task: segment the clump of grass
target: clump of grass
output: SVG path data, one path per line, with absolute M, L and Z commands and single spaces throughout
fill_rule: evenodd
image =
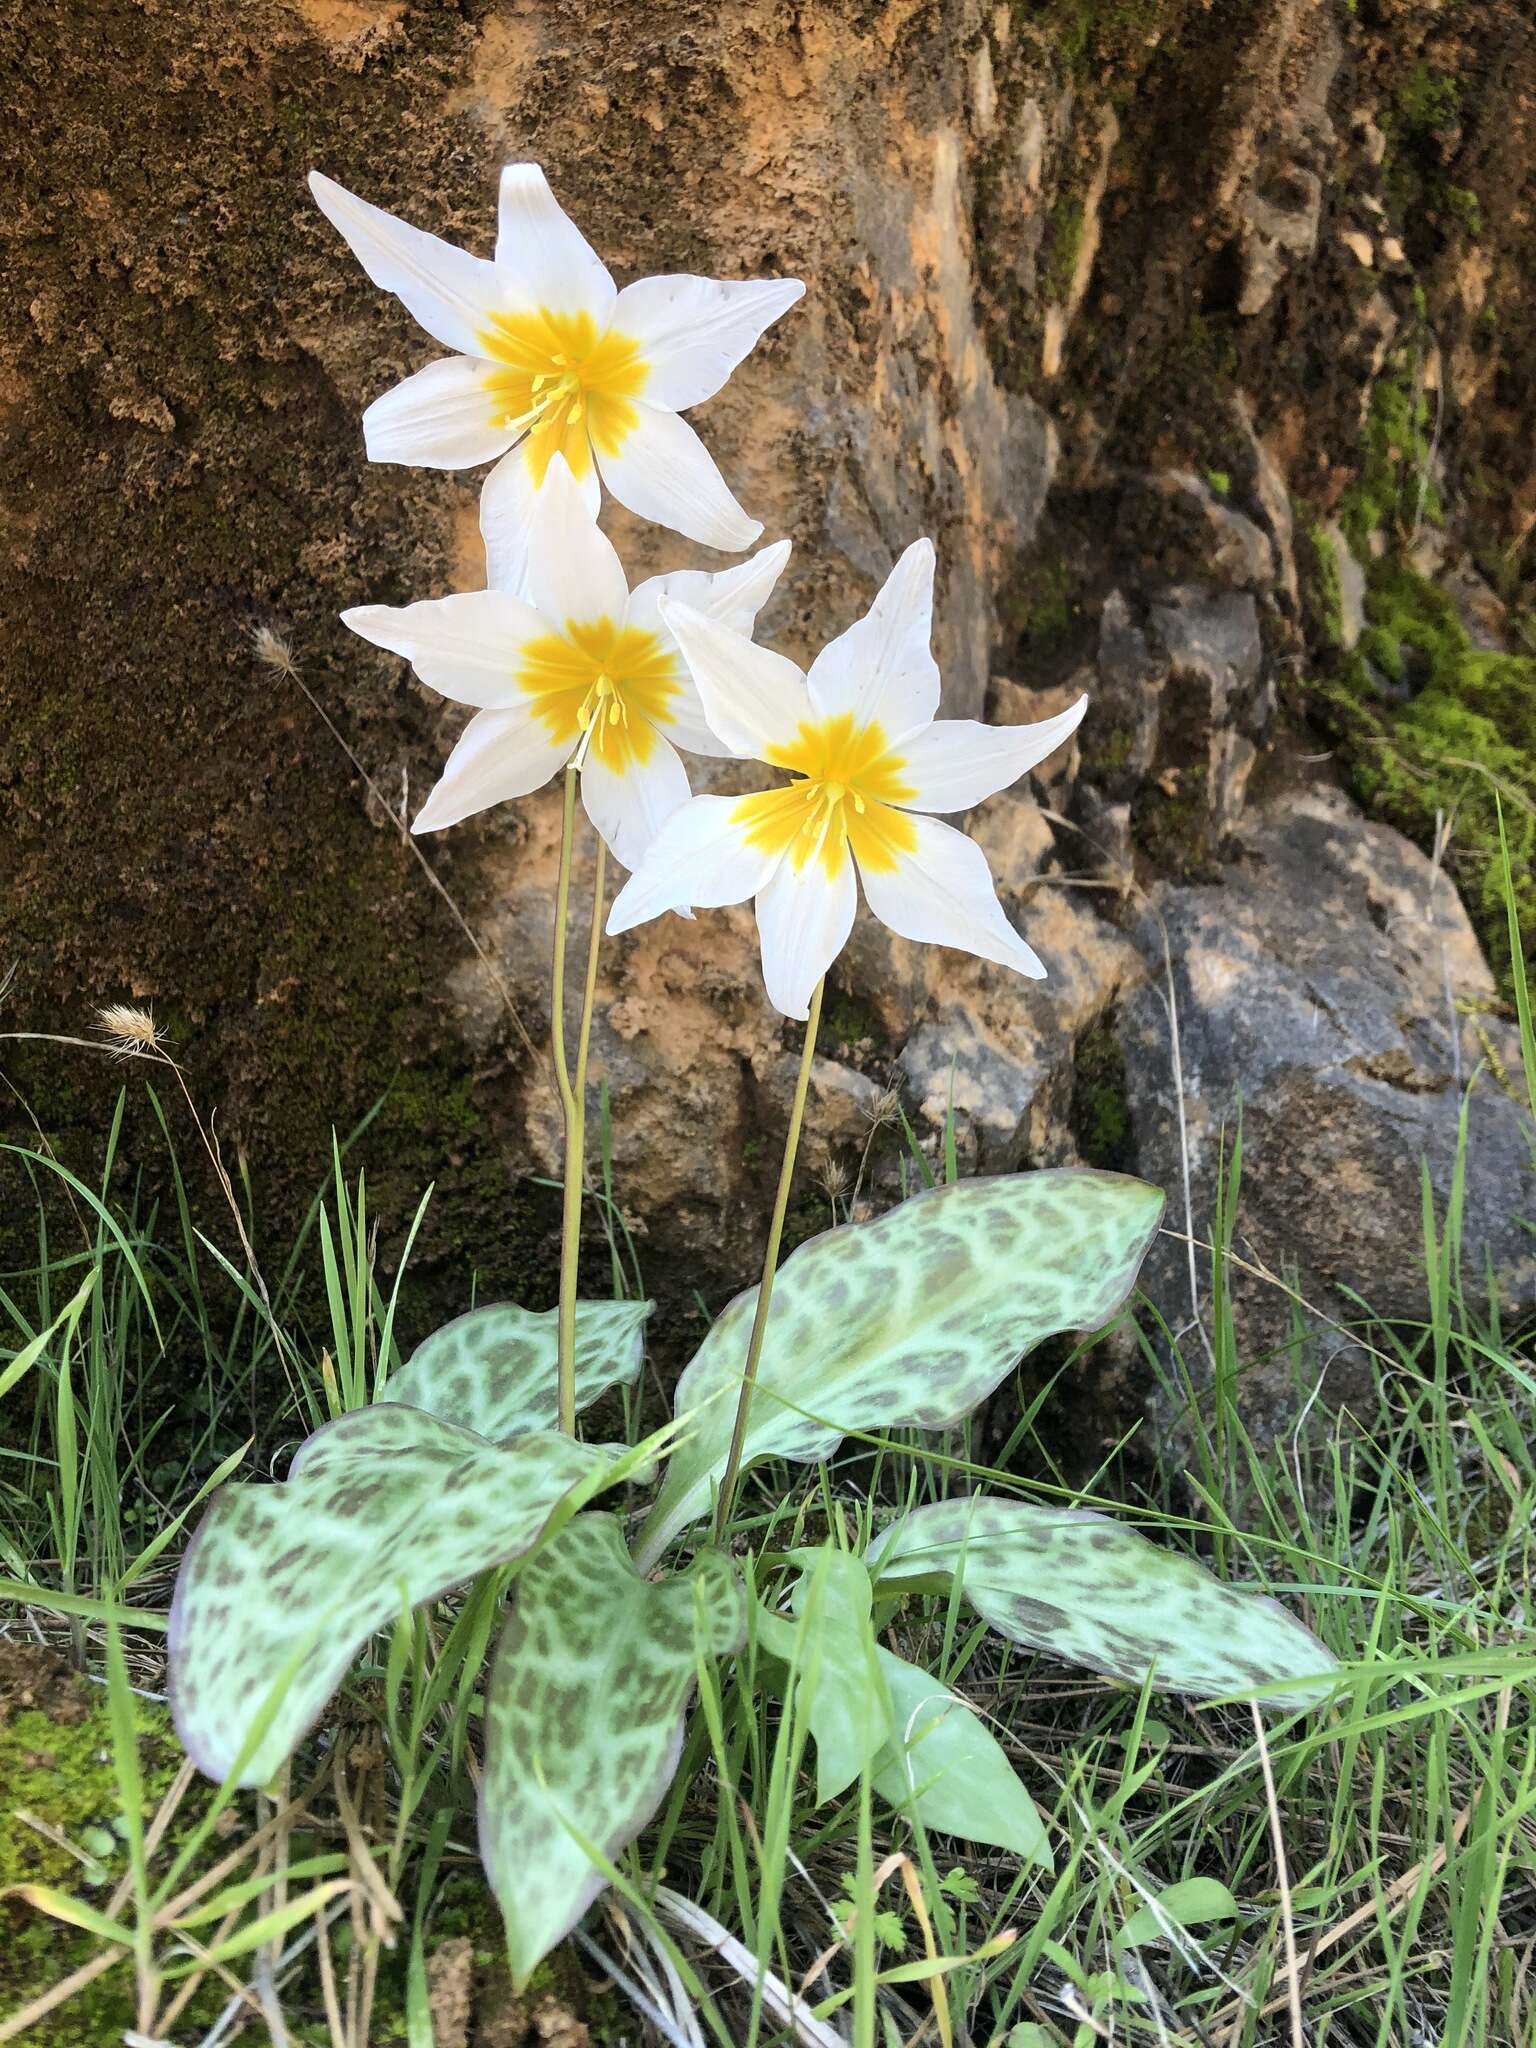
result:
M 1048 1817 L 1057 1875 L 876 1822 L 866 1786 L 817 1807 L 796 1702 L 764 1693 L 748 1654 L 704 1683 L 683 1766 L 657 1823 L 623 1856 L 609 1906 L 580 1932 L 575 1956 L 624 1996 L 588 2009 L 593 2040 L 683 2037 L 762 2048 L 790 2038 L 984 2041 L 1026 2048 L 1096 2039 L 1259 2048 L 1291 2038 L 1293 2012 L 1316 2041 L 1510 2043 L 1532 2037 L 1536 1911 L 1536 1652 L 1531 1645 L 1536 1364 L 1460 1259 L 1466 1156 L 1438 1201 L 1426 1186 L 1422 1317 L 1390 1326 L 1360 1310 L 1329 1336 L 1375 1362 L 1370 1407 L 1328 1416 L 1325 1387 L 1297 1387 L 1305 1421 L 1290 1439 L 1258 1443 L 1243 1424 L 1244 1341 L 1224 1282 L 1241 1190 L 1237 1163 L 1217 1228 L 1205 1336 L 1220 1368 L 1210 1381 L 1144 1317 L 1143 1349 L 1192 1449 L 1180 1472 L 1148 1475 L 1133 1443 L 1078 1486 L 1056 1464 L 1050 1398 L 1083 1369 L 1091 1343 L 1077 1347 L 986 1465 L 972 1433 L 850 1441 L 830 1468 L 756 1467 L 728 1536 L 759 1556 L 755 1592 L 772 1606 L 793 1549 L 875 1510 L 982 1486 L 1039 1500 L 1105 1506 L 1303 1613 L 1351 1674 L 1326 1715 L 1257 1723 L 1246 1708 L 1194 1705 L 1074 1672 L 1003 1644 L 949 1597 L 910 1597 L 888 1616 L 886 1639 L 981 1710 Z M 87 1905 L 77 1953 L 112 2017 L 180 2043 L 220 1970 L 283 2013 L 295 2039 L 422 2042 L 431 1957 L 477 1919 L 471 1821 L 479 1764 L 479 1676 L 507 1577 L 488 1572 L 461 1598 L 405 1616 L 361 1656 L 338 1706 L 268 1802 L 168 1779 L 158 1705 L 169 1565 L 242 1432 L 252 1377 L 287 1387 L 260 1419 L 255 1469 L 329 1412 L 370 1398 L 399 1355 L 398 1284 L 422 1209 L 381 1231 L 338 1154 L 311 1217 L 265 1302 L 239 1265 L 185 1210 L 79 1192 L 78 1242 L 58 1242 L 37 1195 L 63 1167 L 21 1148 L 0 1169 L 41 1216 L 36 1262 L 3 1278 L 0 1372 L 7 1449 L 0 1484 L 7 1634 L 43 1633 L 104 1685 L 89 1844 L 116 1886 L 94 1888 L 49 1864 L 49 1895 L 9 1904 L 15 1926 L 43 1926 L 66 1893 Z M 20 2006 L 55 1991 L 71 1959 L 57 1944 L 17 1941 L 9 1991 Z M 181 1415 L 156 1367 L 189 1348 L 205 1360 Z M 908 1133 L 913 1186 L 957 1173 L 953 1142 L 931 1159 Z M 1533 1086 L 1536 1051 L 1527 984 L 1515 969 L 1516 1005 Z M 582 1970 L 567 1956 L 556 1974 L 570 2012 L 582 2006 Z M 35 1816 L 74 1839 L 81 1813 Z M 322 1326 L 305 1328 L 298 1303 L 323 1298 Z M 619 1287 L 635 1247 L 615 1244 Z

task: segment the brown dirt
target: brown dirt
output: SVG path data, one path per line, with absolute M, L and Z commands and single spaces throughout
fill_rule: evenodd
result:
M 58 1653 L 41 1646 L 24 1643 L 0 1642 L 0 1726 L 24 1711 L 36 1710 L 62 1726 L 78 1725 L 89 1714 L 90 1688 Z

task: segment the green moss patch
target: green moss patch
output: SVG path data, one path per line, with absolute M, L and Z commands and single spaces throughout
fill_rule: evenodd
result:
M 1343 763 L 1361 801 L 1427 849 L 1433 846 L 1440 818 L 1451 821 L 1447 866 L 1460 886 L 1497 974 L 1507 984 L 1511 958 L 1498 843 L 1498 804 L 1501 799 L 1527 956 L 1536 959 L 1536 659 L 1474 648 L 1453 602 L 1394 556 L 1370 566 L 1366 599 L 1367 629 L 1360 646 L 1322 693 L 1328 720 L 1343 742 Z M 1410 693 L 1401 703 L 1384 694 L 1378 676 Z
M 1071 1125 L 1078 1149 L 1085 1164 L 1111 1171 L 1134 1171 L 1135 1148 L 1123 1053 L 1111 1021 L 1101 1018 L 1080 1036 L 1074 1049 Z
M 1433 425 L 1428 397 L 1415 377 L 1411 350 L 1403 350 L 1373 387 L 1367 420 L 1361 474 L 1346 493 L 1340 509 L 1341 524 L 1357 556 L 1369 557 L 1373 535 L 1406 536 L 1425 523 L 1440 524 L 1444 505 L 1430 472 Z
M 59 1657 L 30 1645 L 0 1645 L 0 1895 L 17 1886 L 42 1886 L 77 1897 L 103 1911 L 127 1867 L 122 1801 L 113 1767 L 106 1691 L 70 1672 Z M 0 1896 L 0 2015 L 22 2009 L 99 1952 L 95 1937 L 70 1928 L 14 1896 Z M 103 2048 L 136 2024 L 132 1964 L 124 1961 L 66 2001 L 25 2037 L 52 2048 Z M 182 1754 L 164 1710 L 137 1699 L 134 1706 L 143 1790 L 142 1817 L 147 1825 L 181 1765 Z M 188 2020 L 207 2024 L 229 1995 L 215 1980 L 188 2007 Z M 182 1802 L 167 1838 L 171 1849 L 193 1828 L 205 1801 L 194 1793 Z
M 1303 513 L 1298 520 L 1298 527 L 1310 556 L 1310 574 L 1305 578 L 1304 595 L 1316 629 L 1326 646 L 1335 649 L 1341 648 L 1343 640 L 1343 586 L 1336 547 L 1321 522 Z

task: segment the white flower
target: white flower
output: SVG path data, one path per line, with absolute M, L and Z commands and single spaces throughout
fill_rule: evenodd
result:
M 512 590 L 519 580 L 530 520 L 554 454 L 562 453 L 595 514 L 602 483 L 629 510 L 715 548 L 737 552 L 753 544 L 763 529 L 740 508 L 698 436 L 678 415 L 716 393 L 771 323 L 804 294 L 799 280 L 720 281 L 689 275 L 643 279 L 619 291 L 604 264 L 558 205 L 539 165 L 514 163 L 501 173 L 498 238 L 494 262 L 478 258 L 367 203 L 317 172 L 309 177 L 314 197 L 377 285 L 395 294 L 426 330 L 456 354 L 432 363 L 376 400 L 363 416 L 367 451 L 371 459 L 459 469 L 501 458 L 485 484 L 481 515 L 493 583 Z
M 725 746 L 791 772 L 788 786 L 744 797 L 695 796 L 669 819 L 613 905 L 607 930 L 618 933 L 671 909 L 720 906 L 755 897 L 767 995 L 785 1015 L 804 1019 L 815 986 L 847 941 L 856 911 L 855 863 L 872 913 L 903 938 L 959 948 L 1037 978 L 1046 970 L 1006 920 L 981 851 L 961 833 L 927 813 L 965 811 L 1009 785 L 1068 738 L 1081 720 L 1087 699 L 1036 725 L 992 727 L 972 720 L 935 720 L 941 683 L 930 650 L 934 550 L 926 539 L 907 548 L 866 616 L 823 649 L 808 672 L 675 599 L 660 608 L 692 672 L 709 722 Z
M 502 586 L 394 607 L 364 605 L 341 616 L 362 637 L 408 658 L 421 680 L 448 698 L 477 707 L 412 829 L 417 833 L 441 829 L 499 802 L 526 795 L 546 782 L 584 742 L 580 787 L 588 816 L 620 862 L 632 870 L 661 823 L 689 797 L 688 779 L 672 743 L 709 756 L 730 753 L 712 731 L 660 609 L 669 596 L 688 601 L 688 615 L 718 623 L 744 642 L 789 556 L 789 542 L 780 542 L 726 572 L 681 571 L 647 580 L 630 593 L 617 553 L 599 529 L 562 455 L 553 457 L 528 545 L 520 595 Z

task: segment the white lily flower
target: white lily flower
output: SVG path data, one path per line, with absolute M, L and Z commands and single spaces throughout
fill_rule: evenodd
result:
M 779 542 L 726 572 L 681 571 L 648 579 L 631 592 L 617 554 L 600 529 L 562 455 L 552 458 L 518 594 L 502 586 L 399 606 L 365 606 L 344 612 L 343 622 L 368 641 L 407 657 L 421 680 L 445 696 L 476 708 L 412 829 L 417 833 L 442 829 L 495 804 L 528 794 L 546 782 L 582 747 L 581 792 L 589 819 L 620 862 L 632 870 L 664 820 L 689 798 L 689 783 L 675 746 L 715 757 L 730 753 L 710 728 L 685 663 L 661 613 L 669 597 L 687 602 L 689 616 L 710 620 L 750 645 L 750 632 L 790 553 L 789 542 Z
M 485 485 L 482 520 L 493 583 L 511 590 L 519 580 L 530 522 L 555 453 L 563 455 L 595 514 L 602 484 L 629 510 L 721 551 L 743 551 L 763 532 L 738 504 L 701 440 L 678 415 L 715 394 L 772 322 L 804 294 L 799 280 L 720 281 L 688 275 L 642 279 L 619 291 L 605 266 L 556 201 L 538 164 L 512 164 L 501 171 L 498 239 L 493 262 L 478 258 L 360 199 L 318 172 L 310 173 L 312 194 L 378 286 L 395 294 L 427 331 L 456 354 L 430 364 L 372 403 L 363 418 L 370 459 L 460 469 L 500 459 Z
M 855 865 L 871 912 L 901 937 L 961 949 L 1039 979 L 1045 967 L 1007 921 L 979 847 L 930 813 L 966 811 L 1015 781 L 1071 736 L 1086 710 L 1086 696 L 1053 718 L 1025 726 L 994 727 L 973 720 L 936 720 L 941 681 L 930 651 L 934 549 L 923 539 L 904 552 L 866 616 L 821 650 L 809 672 L 672 597 L 660 609 L 691 670 L 710 725 L 729 749 L 790 772 L 789 785 L 749 796 L 695 796 L 668 819 L 612 907 L 607 930 L 619 933 L 670 910 L 722 906 L 754 897 L 769 1000 L 788 1017 L 806 1018 L 813 990 L 849 938 L 856 910 Z

